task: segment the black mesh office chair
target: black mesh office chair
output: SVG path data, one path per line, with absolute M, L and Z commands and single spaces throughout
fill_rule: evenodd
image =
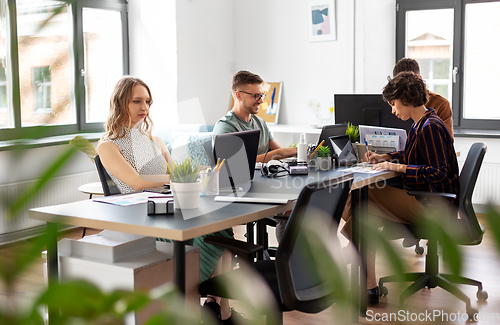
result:
M 328 278 L 317 277 L 317 273 L 304 254 L 304 242 L 300 240 L 302 225 L 307 221 L 317 218 L 324 222 L 315 225 L 322 230 L 326 227 L 330 227 L 340 220 L 352 182 L 352 174 L 328 181 L 315 183 L 307 186 L 301 191 L 290 217 L 278 250 L 275 260 L 265 260 L 250 264 L 263 278 L 273 293 L 279 308 L 278 314 L 282 322 L 282 312 L 295 310 L 307 313 L 317 313 L 327 308 L 333 304 L 336 292 L 332 284 L 342 280 L 337 278 L 332 271 Z M 226 298 L 234 298 L 231 294 L 220 288 L 216 283 L 227 281 L 228 274 L 243 271 L 235 270 L 206 280 L 200 284 L 199 291 L 202 296 L 211 295 Z M 340 251 L 340 246 L 336 233 L 327 235 L 331 245 L 337 244 Z M 245 278 L 241 280 L 252 281 L 252 279 Z M 270 317 L 266 317 L 266 321 L 270 322 Z M 242 289 L 238 287 L 235 291 Z
M 121 193 L 101 163 L 99 155 L 94 156 L 94 160 L 102 187 L 104 195 L 107 196 L 113 195 Z M 86 228 L 83 228 L 82 238 L 85 237 L 86 233 Z
M 476 295 L 478 300 L 486 300 L 488 296 L 487 292 L 483 290 L 482 283 L 478 281 L 463 277 L 458 277 L 447 274 L 443 274 L 439 273 L 438 257 L 438 244 L 436 239 L 431 237 L 427 228 L 412 227 L 411 230 L 417 238 L 427 239 L 427 250 L 425 266 L 425 272 L 417 273 L 408 273 L 403 275 L 404 281 L 414 281 L 414 283 L 403 292 L 400 297 L 400 304 L 402 307 L 406 299 L 419 290 L 426 287 L 430 288 L 441 287 L 466 303 L 467 312 L 471 317 L 477 312 L 471 305 L 470 299 L 454 284 L 464 284 L 477 286 L 478 290 Z M 458 199 L 459 203 L 458 211 L 460 219 L 456 218 L 452 219 L 454 231 L 458 232 L 459 245 L 477 245 L 481 243 L 485 229 L 478 221 L 472 205 L 472 195 L 487 147 L 482 143 L 476 143 L 471 146 L 464 165 L 460 174 L 460 191 Z M 399 281 L 399 276 L 388 276 L 379 279 L 380 295 L 388 295 L 388 290 L 383 283 Z M 432 193 L 433 196 L 442 196 L 449 199 L 455 197 L 454 195 L 438 193 Z M 407 192 L 411 195 L 426 197 L 426 193 L 416 192 Z
M 96 155 L 94 158 L 99 177 L 103 190 L 104 195 L 107 196 L 113 195 L 121 193 L 114 182 L 109 175 L 106 170 L 103 166 L 101 161 L 99 155 Z

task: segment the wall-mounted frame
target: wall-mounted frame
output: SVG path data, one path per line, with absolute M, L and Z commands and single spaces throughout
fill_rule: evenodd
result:
M 335 0 L 312 0 L 307 2 L 308 28 L 308 37 L 310 42 L 321 41 L 329 41 L 336 40 L 336 27 Z
M 278 122 L 280 108 L 282 89 L 282 82 L 264 82 L 263 86 L 266 96 L 263 102 L 260 106 L 258 113 L 256 115 L 260 117 L 268 124 L 277 124 Z M 234 105 L 234 99 L 232 97 L 231 105 L 231 109 Z

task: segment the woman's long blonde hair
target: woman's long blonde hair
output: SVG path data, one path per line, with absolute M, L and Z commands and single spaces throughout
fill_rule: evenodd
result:
M 149 106 L 152 106 L 153 101 L 150 89 L 141 79 L 130 76 L 124 76 L 116 84 L 110 99 L 110 110 L 109 115 L 105 124 L 105 133 L 102 138 L 103 139 L 107 138 L 111 140 L 123 137 L 128 134 L 128 130 L 132 127 L 131 123 L 131 119 L 129 111 L 129 104 L 132 98 L 133 88 L 136 85 L 140 85 L 146 88 L 149 95 L 150 101 Z M 151 130 L 153 124 L 148 111 L 148 114 L 140 127 L 143 132 L 152 140 Z M 124 132 L 123 127 L 127 128 L 126 132 Z

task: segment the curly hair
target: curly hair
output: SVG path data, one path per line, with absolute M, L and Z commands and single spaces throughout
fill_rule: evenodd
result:
M 412 72 L 405 71 L 399 73 L 393 78 L 388 77 L 388 83 L 383 89 L 382 93 L 384 101 L 389 103 L 399 98 L 405 107 L 411 105 L 416 107 L 427 104 L 428 99 L 428 95 L 425 83 L 423 80 Z
M 262 78 L 258 75 L 250 72 L 242 70 L 238 72 L 233 76 L 232 87 L 232 92 L 236 92 L 241 86 L 249 84 L 261 84 L 264 82 Z
M 133 94 L 133 86 L 140 85 L 145 87 L 148 93 L 150 100 L 149 106 L 151 106 L 153 102 L 151 92 L 147 84 L 140 79 L 130 76 L 124 76 L 119 80 L 115 86 L 110 99 L 110 108 L 109 115 L 105 124 L 105 133 L 101 139 L 107 138 L 112 140 L 123 137 L 127 134 L 131 126 L 131 119 L 129 111 L 129 104 Z M 148 112 L 148 114 L 141 126 L 141 130 L 152 140 L 151 129 L 153 124 Z M 123 127 L 127 128 L 127 132 L 123 132 Z
M 420 71 L 419 64 L 415 59 L 409 58 L 401 58 L 396 64 L 393 69 L 393 77 L 397 75 L 399 73 L 403 71 L 410 71 L 418 75 L 420 74 Z

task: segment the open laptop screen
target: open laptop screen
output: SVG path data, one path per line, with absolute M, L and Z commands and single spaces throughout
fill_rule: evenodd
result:
M 318 140 L 317 145 L 318 145 L 323 141 L 324 141 L 323 145 L 329 147 L 332 153 L 333 152 L 334 152 L 332 145 L 329 139 L 332 136 L 336 136 L 345 135 L 346 130 L 347 128 L 347 124 L 341 124 L 327 125 L 323 126 Z
M 215 161 L 224 159 L 226 160 L 220 171 L 219 178 L 220 188 L 229 188 L 238 185 L 250 182 L 253 178 L 254 174 L 259 140 L 260 134 L 260 130 L 245 131 L 216 135 L 214 141 L 214 155 Z

